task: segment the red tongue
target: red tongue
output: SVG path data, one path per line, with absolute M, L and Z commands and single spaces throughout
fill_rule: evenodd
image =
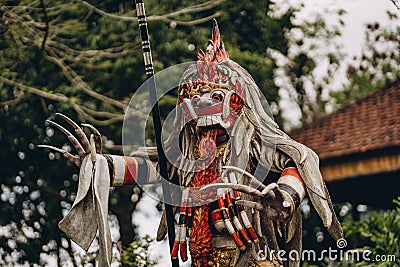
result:
M 189 241 L 189 248 L 193 261 L 198 262 L 203 267 L 209 266 L 208 265 L 209 256 L 212 250 L 212 243 L 211 239 L 212 235 L 209 221 L 209 204 L 206 205 L 194 207 L 193 218 L 193 225 L 191 235 Z M 202 135 L 196 146 L 197 167 L 202 170 L 197 172 L 190 184 L 190 187 L 199 187 L 216 182 L 216 180 L 220 178 L 220 173 L 214 170 L 214 161 L 217 149 L 216 144 L 217 129 L 212 129 Z M 215 192 L 209 192 L 211 193 L 206 195 L 202 194 L 197 196 L 202 200 L 215 196 Z M 196 198 L 195 195 L 193 201 L 196 202 Z
M 196 149 L 195 153 L 197 160 L 197 170 L 203 170 L 212 164 L 215 158 L 217 150 L 216 141 L 217 134 L 218 130 L 216 129 L 211 129 L 203 133 L 196 145 Z
M 205 185 L 216 182 L 220 175 L 220 173 L 214 170 L 214 161 L 216 156 L 217 150 L 216 141 L 218 129 L 211 129 L 203 133 L 196 145 L 196 156 L 197 160 L 196 165 L 196 169 L 197 171 L 195 176 L 191 182 L 190 186 L 199 188 Z M 203 202 L 205 198 L 210 197 L 211 195 L 203 196 Z
M 215 158 L 216 152 L 216 143 L 215 138 L 213 139 L 205 137 L 199 141 L 197 148 L 198 152 L 198 159 L 201 160 L 211 160 Z

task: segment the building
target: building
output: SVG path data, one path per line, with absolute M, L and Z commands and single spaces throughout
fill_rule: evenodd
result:
M 291 132 L 290 137 L 312 148 L 320 157 L 320 169 L 331 193 L 334 202 L 349 202 L 353 204 L 365 204 L 377 208 L 389 208 L 393 206 L 392 199 L 400 195 L 400 79 L 389 86 L 380 89 L 362 99 L 349 104 L 330 114 L 319 119 L 312 123 Z

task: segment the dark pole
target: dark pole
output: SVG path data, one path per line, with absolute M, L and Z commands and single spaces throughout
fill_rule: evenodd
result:
M 143 0 L 135 0 L 138 20 L 142 45 L 146 75 L 148 80 L 148 88 L 151 103 L 154 103 L 152 107 L 152 114 L 155 133 L 157 150 L 158 152 L 158 161 L 161 178 L 161 181 L 164 199 L 164 203 L 166 214 L 168 233 L 170 252 L 172 251 L 175 237 L 174 220 L 172 206 L 168 203 L 171 203 L 171 194 L 168 180 L 167 161 L 163 148 L 163 142 L 161 132 L 161 122 L 154 74 L 154 70 L 148 33 L 147 22 Z M 171 262 L 173 267 L 179 267 L 179 263 L 178 260 L 171 257 Z

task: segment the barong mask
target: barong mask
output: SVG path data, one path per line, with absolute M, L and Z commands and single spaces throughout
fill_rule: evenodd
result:
M 218 65 L 219 62 L 229 59 L 229 57 L 225 50 L 223 42 L 220 39 L 220 34 L 217 24 L 214 24 L 212 38 L 208 43 L 206 53 L 200 50 L 197 57 L 197 61 L 194 73 L 185 73 L 180 83 L 179 90 L 179 102 L 182 106 L 182 112 L 186 120 L 196 127 L 199 132 L 203 130 L 212 128 L 217 130 L 217 142 L 223 142 L 227 140 L 227 136 L 223 137 L 226 133 L 226 131 L 232 128 L 238 115 L 242 110 L 244 104 L 243 97 L 243 91 L 239 82 L 233 83 L 230 78 L 230 72 Z

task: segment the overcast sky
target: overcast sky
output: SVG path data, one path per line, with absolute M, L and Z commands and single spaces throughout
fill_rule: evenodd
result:
M 342 30 L 342 36 L 338 38 L 337 43 L 344 47 L 344 51 L 348 56 L 342 61 L 342 68 L 336 73 L 335 81 L 327 87 L 325 93 L 328 97 L 330 91 L 335 90 L 340 90 L 343 86 L 345 80 L 345 74 L 348 63 L 354 62 L 353 57 L 360 58 L 365 38 L 366 25 L 370 23 L 374 23 L 378 22 L 381 27 L 390 27 L 395 28 L 400 22 L 400 20 L 394 21 L 389 20 L 387 14 L 388 9 L 392 13 L 400 13 L 390 0 L 305 0 L 306 5 L 299 16 L 300 18 L 309 19 L 313 13 L 318 12 L 322 13 L 327 24 L 332 24 L 337 25 L 337 16 L 332 12 L 327 12 L 324 10 L 334 10 L 340 8 L 344 9 L 347 13 L 341 18 L 345 21 L 345 26 Z M 283 112 L 283 116 L 287 121 L 284 126 L 286 130 L 298 127 L 300 123 L 300 112 L 285 90 L 280 90 L 280 100 L 279 104 Z M 289 0 L 293 5 L 297 5 L 301 0 Z M 328 105 L 327 109 L 328 113 L 332 107 Z
M 343 18 L 346 25 L 344 29 L 342 38 L 341 39 L 347 51 L 351 55 L 359 55 L 360 48 L 364 39 L 365 25 L 371 22 L 378 22 L 382 25 L 389 25 L 389 21 L 387 17 L 386 11 L 397 12 L 400 14 L 390 0 L 306 0 L 306 5 L 303 13 L 306 17 L 309 12 L 320 11 L 330 7 L 332 8 L 339 7 L 347 11 Z M 331 14 L 325 14 L 327 19 L 329 20 Z M 298 2 L 298 0 L 291 0 L 291 2 Z

